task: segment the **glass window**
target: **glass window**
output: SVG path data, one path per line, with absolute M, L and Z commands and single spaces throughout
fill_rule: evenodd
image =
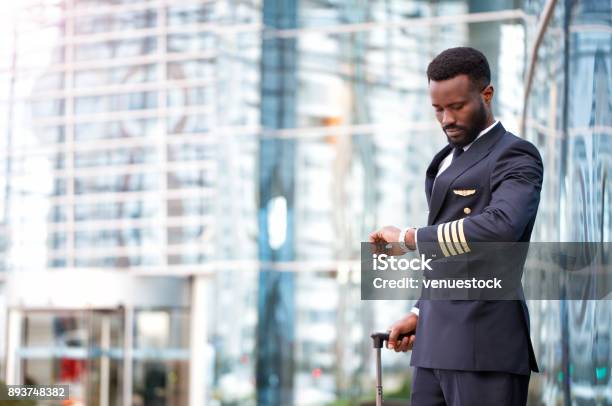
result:
M 58 250 L 63 250 L 66 248 L 67 236 L 66 232 L 51 232 L 48 237 L 48 245 L 49 249 L 53 251 Z
M 157 51 L 157 37 L 147 37 L 145 38 L 116 40 L 90 44 L 82 44 L 75 47 L 75 61 L 106 60 L 120 58 L 125 58 L 151 54 Z
M 197 161 L 213 160 L 218 152 L 218 148 L 215 142 L 211 140 L 212 141 L 205 144 L 199 143 L 190 143 L 186 142 L 178 145 L 170 145 L 167 147 L 168 161 L 172 162 Z
M 144 266 L 159 266 L 161 263 L 160 259 L 156 256 L 143 256 L 137 255 L 121 256 L 123 255 L 112 256 L 104 255 L 106 256 L 94 257 L 89 257 L 77 256 L 75 259 L 75 267 L 94 268 L 123 269 L 126 268 Z
M 195 170 L 170 171 L 167 176 L 168 180 L 168 189 L 194 188 L 199 187 L 213 186 L 215 179 L 215 171 L 208 169 L 193 169 Z
M 173 199 L 168 200 L 167 205 L 167 215 L 170 217 L 194 216 L 211 214 L 214 205 L 214 201 L 212 197 L 199 197 L 197 198 Z
M 32 114 L 38 117 L 61 116 L 65 114 L 65 101 L 62 97 L 62 99 L 58 99 L 43 101 L 32 102 Z
M 66 258 L 49 258 L 47 262 L 47 266 L 51 268 L 64 268 L 67 266 L 67 262 Z
M 67 210 L 66 206 L 60 205 L 53 205 L 50 209 L 48 214 L 47 221 L 53 223 L 65 222 L 67 219 Z
M 189 312 L 182 310 L 152 310 L 140 310 L 135 313 L 134 344 L 134 387 L 135 397 L 145 405 L 184 405 L 188 398 L 188 388 L 189 376 L 188 372 L 189 320 Z
M 98 87 L 101 85 L 129 83 L 144 83 L 157 80 L 158 64 L 143 64 L 141 65 L 134 65 L 123 67 L 96 69 L 78 70 L 75 74 L 75 88 L 87 88 Z
M 195 59 L 197 60 L 192 60 L 176 62 L 167 62 L 167 70 L 168 78 L 173 80 L 192 79 L 200 79 L 213 77 L 217 71 L 213 60 L 207 59 Z
M 107 96 L 97 96 L 79 97 L 75 99 L 75 114 L 91 114 L 111 112 L 137 110 L 152 109 L 158 107 L 158 93 L 154 92 L 146 92 L 130 93 Z
M 61 89 L 65 86 L 64 73 L 62 72 L 45 72 L 36 78 L 36 89 L 34 93 L 57 90 Z M 15 73 L 18 81 L 27 80 L 28 78 L 28 71 L 19 71 Z
M 151 119 L 133 119 L 118 121 L 112 121 L 100 123 L 80 123 L 75 125 L 75 140 L 79 141 L 101 139 L 119 138 L 142 137 L 156 135 L 158 120 L 156 117 Z
M 134 376 L 133 391 L 134 389 L 133 401 L 135 405 L 154 405 L 181 406 L 189 403 L 189 364 L 187 360 L 145 360 L 147 359 L 134 361 Z
M 215 52 L 216 52 L 215 47 L 217 43 L 217 38 L 213 33 L 205 32 L 194 34 L 172 34 L 167 36 L 167 52 L 172 53 L 193 52 L 209 50 Z
M 169 227 L 167 231 L 168 239 L 168 244 L 200 244 L 204 243 L 203 238 L 206 232 L 211 226 L 203 225 L 191 225 L 193 226 L 175 227 Z
M 147 146 L 129 148 L 129 147 L 104 150 L 104 149 L 89 151 L 75 152 L 74 157 L 74 164 L 76 168 L 81 168 L 105 166 L 124 165 L 152 163 L 157 162 L 157 150 L 153 147 Z
M 76 312 L 27 312 L 24 317 L 24 340 L 18 351 L 22 361 L 23 384 L 70 384 L 70 399 L 76 402 L 95 405 L 99 403 L 102 380 L 107 383 L 109 404 L 119 404 L 121 397 L 121 385 L 123 361 L 116 357 L 123 345 L 123 321 L 121 313 L 106 311 Z
M 75 221 L 80 222 L 85 222 L 93 220 L 108 220 L 130 218 L 137 219 L 153 217 L 158 214 L 159 206 L 159 199 L 148 199 L 146 200 L 134 200 L 118 202 L 95 203 L 91 204 L 85 203 L 77 203 L 75 206 Z
M 168 16 L 168 26 L 180 26 L 197 23 L 203 23 L 212 21 L 215 15 L 215 3 L 207 3 L 199 5 L 196 4 L 192 5 L 183 5 L 169 6 L 167 10 Z
M 129 11 L 118 14 L 106 14 L 90 16 L 80 16 L 74 18 L 75 26 L 75 32 L 78 34 L 91 34 L 112 31 L 119 31 L 129 29 L 139 29 L 150 28 L 156 26 L 157 18 L 157 10 L 144 10 L 142 11 Z M 128 4 L 133 4 L 136 2 L 132 1 Z M 79 1 L 78 4 L 86 2 Z
M 196 265 L 205 263 L 209 259 L 205 254 L 197 253 L 187 253 L 179 255 L 168 255 L 168 265 Z
M 157 229 L 147 228 L 125 228 L 125 229 L 81 231 L 75 232 L 75 248 L 87 248 L 91 249 L 100 248 L 102 252 L 104 248 L 120 247 L 159 246 L 159 237 Z
M 157 174 L 141 173 L 131 174 L 112 176 L 100 174 L 99 176 L 83 177 L 75 177 L 75 193 L 80 194 L 118 192 L 144 191 L 157 189 L 158 181 Z
M 52 195 L 56 196 L 65 195 L 67 191 L 67 181 L 64 179 L 55 179 L 53 182 L 54 187 L 53 188 Z
M 179 89 L 173 88 L 169 89 L 168 94 L 168 105 L 172 107 L 179 106 L 206 105 L 213 105 L 215 100 L 215 90 L 213 86 L 201 87 L 194 86 L 192 87 Z
M 189 114 L 175 114 L 166 119 L 167 131 L 170 134 L 176 134 L 199 133 L 210 131 L 214 125 L 213 110 L 209 111 L 203 112 L 199 114 L 187 113 Z

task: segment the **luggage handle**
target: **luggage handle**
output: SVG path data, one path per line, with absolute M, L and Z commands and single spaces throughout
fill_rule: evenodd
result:
M 372 332 L 371 337 L 373 340 L 373 348 L 382 348 L 384 344 L 384 342 L 389 340 L 389 337 L 390 333 L 388 332 L 376 332 L 378 333 L 373 333 Z M 413 334 L 407 333 L 403 333 L 405 334 L 400 334 L 397 339 L 397 341 L 399 341 L 403 340 L 403 338 L 409 337 Z
M 382 382 L 381 359 L 381 349 L 383 346 L 384 342 L 389 340 L 389 332 L 380 332 L 376 333 L 372 333 L 371 337 L 373 340 L 373 347 L 376 353 L 376 406 L 383 406 L 383 389 Z M 400 341 L 404 338 L 409 337 L 413 334 L 400 334 L 397 340 Z

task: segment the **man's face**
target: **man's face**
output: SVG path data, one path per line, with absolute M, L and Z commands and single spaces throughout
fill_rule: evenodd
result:
M 481 93 L 471 81 L 467 75 L 462 74 L 450 79 L 441 81 L 430 81 L 429 86 L 431 101 L 434 108 L 436 117 L 447 137 L 449 143 L 454 146 L 464 146 L 472 142 L 485 127 L 487 122 L 488 109 L 485 100 L 489 103 L 492 92 L 492 87 L 488 86 Z

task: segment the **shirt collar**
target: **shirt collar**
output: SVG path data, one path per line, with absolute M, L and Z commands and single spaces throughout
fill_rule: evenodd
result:
M 493 124 L 488 127 L 480 132 L 476 138 L 469 144 L 463 147 L 464 152 L 468 150 L 471 145 L 479 138 L 488 132 L 499 123 L 499 120 L 496 120 Z

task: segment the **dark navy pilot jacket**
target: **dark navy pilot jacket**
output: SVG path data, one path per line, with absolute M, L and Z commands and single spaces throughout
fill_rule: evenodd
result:
M 529 242 L 539 204 L 543 175 L 543 164 L 539 153 L 534 145 L 506 131 L 502 124 L 498 124 L 473 142 L 470 148 L 453 160 L 450 166 L 435 179 L 440 163 L 453 150 L 449 144 L 435 155 L 426 172 L 426 195 L 429 206 L 428 226 L 418 229 L 418 250 L 429 258 L 453 259 L 475 254 L 479 243 L 492 242 Z M 524 300 L 433 300 L 422 297 L 415 306 L 419 308 L 419 318 L 415 344 L 412 352 L 411 365 L 419 367 L 474 371 L 499 371 L 526 375 L 538 368 L 530 339 L 528 310 Z

